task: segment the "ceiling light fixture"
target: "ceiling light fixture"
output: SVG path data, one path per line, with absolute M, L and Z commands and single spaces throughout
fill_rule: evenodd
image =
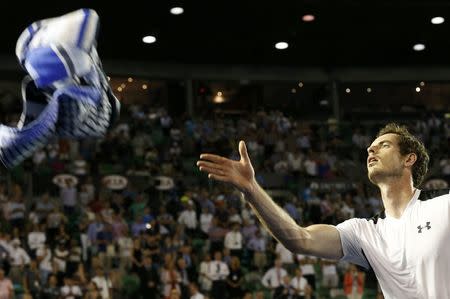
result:
M 156 37 L 151 35 L 150 35 L 143 37 L 142 40 L 144 43 L 150 44 L 156 42 Z
M 275 48 L 280 50 L 284 50 L 285 49 L 289 47 L 287 46 L 289 46 L 287 42 L 279 42 L 275 44 Z
M 417 43 L 419 44 L 416 44 L 413 46 L 413 50 L 416 51 L 421 51 L 425 50 L 425 45 L 420 43 Z
M 438 17 L 434 17 L 431 19 L 431 23 L 434 24 L 441 24 L 445 22 L 445 19 L 443 17 L 437 16 Z
M 311 22 L 315 20 L 315 16 L 311 14 L 307 14 L 303 16 L 302 19 L 305 22 Z
M 184 13 L 184 9 L 181 7 L 180 7 L 176 6 L 178 7 L 173 7 L 170 9 L 170 13 L 174 15 L 180 15 Z
M 421 90 L 421 88 L 420 87 L 416 87 L 415 90 L 418 94 Z

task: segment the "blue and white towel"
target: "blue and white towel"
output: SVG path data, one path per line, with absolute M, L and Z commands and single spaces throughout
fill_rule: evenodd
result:
M 96 12 L 90 9 L 81 9 L 59 17 L 38 21 L 29 26 L 19 37 L 16 47 L 16 52 L 19 62 L 29 75 L 22 82 L 23 111 L 17 128 L 11 128 L 0 124 L 0 160 L 6 167 L 11 168 L 32 155 L 34 151 L 46 144 L 54 136 L 74 138 L 102 137 L 114 121 L 118 117 L 121 105 L 114 95 L 109 85 L 96 50 L 96 40 L 99 23 L 99 18 Z

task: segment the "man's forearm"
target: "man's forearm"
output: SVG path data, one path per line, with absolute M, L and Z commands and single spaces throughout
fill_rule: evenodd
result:
M 310 237 L 308 231 L 296 224 L 294 220 L 279 206 L 275 203 L 269 195 L 255 182 L 247 191 L 243 193 L 252 208 L 259 219 L 277 240 L 285 246 L 289 251 L 296 253 L 307 253 L 307 242 Z

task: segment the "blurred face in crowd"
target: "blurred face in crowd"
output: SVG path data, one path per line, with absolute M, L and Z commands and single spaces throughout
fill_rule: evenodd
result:
M 221 261 L 222 259 L 222 255 L 220 251 L 216 251 L 214 255 L 215 260 L 217 261 Z
M 57 279 L 55 275 L 51 275 L 49 278 L 49 285 L 53 287 L 55 287 L 57 284 Z

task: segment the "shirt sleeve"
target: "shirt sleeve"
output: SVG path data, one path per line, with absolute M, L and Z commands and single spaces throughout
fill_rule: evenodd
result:
M 362 222 L 364 221 L 368 223 L 366 219 L 360 219 L 355 218 L 344 221 L 336 226 L 336 227 L 339 232 L 343 251 L 343 256 L 341 260 L 353 263 L 363 267 L 370 270 L 370 265 L 367 259 L 364 254 L 361 244 L 360 236 L 364 233 L 361 228 Z

